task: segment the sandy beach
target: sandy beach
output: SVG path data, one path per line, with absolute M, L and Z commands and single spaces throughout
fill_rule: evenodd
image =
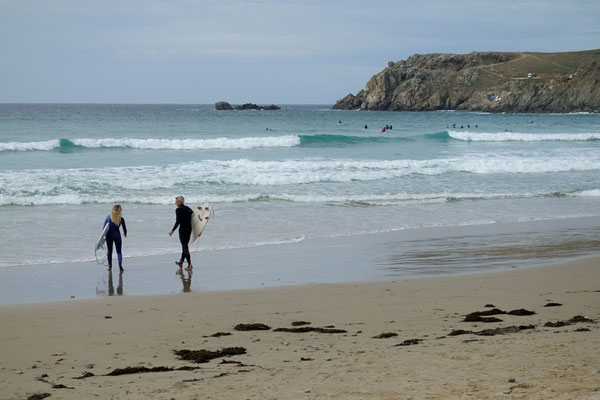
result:
M 600 320 L 600 257 L 590 257 L 561 264 L 481 274 L 341 284 L 320 284 L 242 291 L 222 291 L 155 296 L 112 297 L 0 307 L 0 399 L 74 399 L 89 398 L 124 399 L 497 399 L 600 399 L 600 329 L 596 321 Z M 239 324 L 264 324 L 263 330 L 236 330 Z M 467 314 L 480 311 L 488 313 L 471 315 L 470 322 L 463 322 Z M 181 350 L 208 350 L 203 352 L 174 353 Z M 303 332 L 281 331 L 277 328 L 299 329 Z

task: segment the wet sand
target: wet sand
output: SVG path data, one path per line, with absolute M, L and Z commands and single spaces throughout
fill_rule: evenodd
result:
M 600 399 L 600 324 L 592 321 L 600 321 L 600 257 L 589 257 L 562 264 L 472 275 L 400 279 L 378 282 L 305 285 L 254 290 L 193 293 L 170 295 L 107 297 L 49 303 L 0 306 L 0 399 L 25 399 L 50 393 L 50 399 L 112 398 L 127 399 L 419 399 Z M 479 322 L 463 322 L 467 313 L 486 312 L 470 316 Z M 267 325 L 259 326 L 234 327 L 250 323 Z M 208 350 L 203 352 L 178 352 L 182 350 Z M 498 322 L 481 322 L 496 317 Z
M 554 263 L 580 256 L 600 254 L 600 217 L 592 217 L 463 226 L 434 227 L 336 237 L 314 238 L 292 243 L 196 252 L 192 250 L 192 256 L 195 267 L 193 275 L 176 276 L 174 260 L 179 258 L 179 254 L 139 257 L 126 257 L 124 261 L 126 272 L 120 277 L 117 270 L 110 276 L 105 267 L 93 261 L 0 268 L 0 304 L 17 304 L 76 299 L 86 299 L 110 295 L 156 295 L 180 293 L 186 291 L 196 292 L 249 289 L 323 283 L 378 281 L 415 277 L 486 272 Z M 128 255 L 130 250 L 125 244 L 124 255 Z

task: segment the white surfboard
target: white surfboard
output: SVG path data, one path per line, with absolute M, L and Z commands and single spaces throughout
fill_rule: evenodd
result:
M 102 233 L 97 241 L 96 245 L 96 249 L 103 247 L 103 246 L 106 241 L 106 235 L 109 229 L 109 224 L 107 223 L 104 228 L 102 232 Z
M 209 220 L 212 212 L 212 208 L 209 203 L 205 203 L 197 207 L 197 208 L 193 213 L 191 218 L 192 226 L 192 232 L 190 236 L 189 244 L 191 244 L 201 235 Z
M 102 233 L 98 239 L 95 246 L 95 257 L 98 264 L 106 265 L 107 258 L 107 254 L 105 250 L 104 245 L 106 241 L 106 235 L 109 229 L 109 224 L 107 223 L 104 227 Z M 97 253 L 100 251 L 100 254 Z

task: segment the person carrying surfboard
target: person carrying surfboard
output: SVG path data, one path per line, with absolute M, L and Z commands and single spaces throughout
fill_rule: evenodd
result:
M 112 258 L 113 244 L 116 245 L 116 249 L 120 271 L 124 271 L 122 264 L 122 241 L 119 228 L 122 226 L 125 238 L 127 235 L 127 230 L 125 220 L 121 215 L 122 213 L 122 209 L 121 205 L 113 205 L 111 212 L 105 219 L 104 226 L 108 224 L 109 228 L 106 234 L 107 251 L 108 269 L 112 270 Z
M 175 198 L 175 203 L 177 207 L 176 212 L 176 222 L 169 234 L 171 237 L 176 229 L 179 227 L 179 237 L 182 248 L 182 252 L 180 261 L 174 261 L 181 268 L 185 259 L 188 265 L 187 269 L 190 270 L 192 269 L 191 259 L 188 245 L 192 231 L 191 219 L 193 212 L 193 210 L 184 204 L 185 198 L 180 195 Z

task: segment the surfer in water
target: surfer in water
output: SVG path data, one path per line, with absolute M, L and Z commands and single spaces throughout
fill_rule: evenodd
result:
M 124 218 L 121 217 L 122 209 L 121 205 L 113 205 L 111 212 L 105 219 L 104 226 L 109 225 L 108 231 L 106 235 L 108 269 L 112 270 L 112 260 L 113 244 L 116 245 L 116 250 L 118 258 L 119 268 L 121 272 L 124 271 L 122 264 L 122 241 L 119 229 L 122 225 L 124 236 L 127 237 L 127 230 Z
M 179 237 L 182 247 L 182 253 L 180 261 L 174 262 L 181 268 L 183 265 L 184 259 L 187 260 L 188 265 L 187 269 L 191 271 L 192 267 L 188 245 L 192 230 L 191 217 L 193 213 L 193 210 L 184 204 L 184 197 L 180 195 L 175 198 L 175 203 L 177 207 L 176 212 L 176 222 L 169 234 L 171 237 L 175 231 L 179 226 Z

